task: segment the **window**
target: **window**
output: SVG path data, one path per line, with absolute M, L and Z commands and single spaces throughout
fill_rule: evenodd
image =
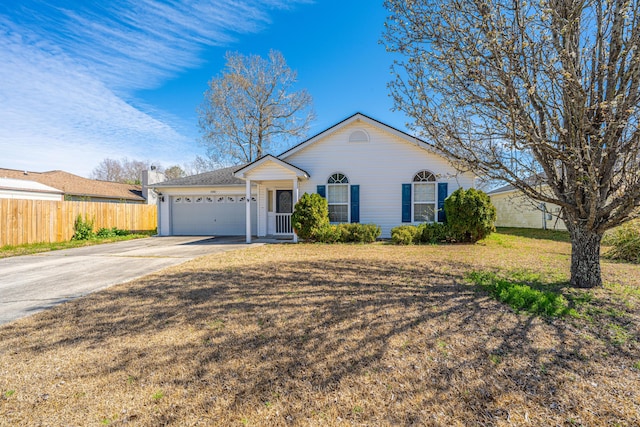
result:
M 331 223 L 340 223 L 349 222 L 349 182 L 347 177 L 341 173 L 335 173 L 328 178 L 327 185 L 327 197 L 329 213 L 329 218 Z
M 274 212 L 274 204 L 273 200 L 274 198 L 274 194 L 273 190 L 268 190 L 267 193 L 267 207 L 268 212 Z
M 356 130 L 350 134 L 349 138 L 349 142 L 354 143 L 358 143 L 369 142 L 369 137 L 367 133 L 363 130 Z
M 435 222 L 436 204 L 436 178 L 434 174 L 428 171 L 421 171 L 414 176 L 412 184 L 413 188 L 413 222 Z

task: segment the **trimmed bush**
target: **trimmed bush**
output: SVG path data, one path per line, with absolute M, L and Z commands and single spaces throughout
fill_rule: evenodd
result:
M 425 243 L 432 244 L 448 242 L 455 240 L 451 228 L 446 223 L 423 223 L 418 226 L 419 235 L 418 235 L 420 243 Z
M 316 241 L 324 243 L 373 243 L 381 235 L 381 228 L 374 224 L 345 223 L 335 225 L 331 224 L 321 230 L 317 235 Z
M 83 220 L 82 216 L 79 213 L 74 223 L 74 234 L 71 240 L 89 240 L 95 237 L 94 228 L 94 222 L 86 218 Z
M 432 244 L 453 242 L 459 240 L 448 225 L 444 223 L 423 223 L 417 226 L 406 225 L 395 227 L 391 230 L 391 236 L 393 244 L 405 245 L 426 243 L 427 244 Z
M 395 227 L 391 229 L 391 238 L 393 243 L 399 245 L 409 245 L 416 244 L 420 243 L 421 237 L 421 230 L 417 226 L 407 225 Z
M 339 226 L 330 224 L 320 230 L 319 231 L 316 236 L 316 240 L 319 242 L 328 244 L 337 243 L 341 242 L 342 236 L 342 230 L 337 227 Z
M 474 243 L 488 236 L 491 232 L 495 231 L 496 209 L 492 204 L 488 195 L 482 191 L 471 188 L 467 190 L 459 188 L 446 198 L 444 204 L 447 221 L 453 234 L 460 239 L 456 240 Z
M 317 194 L 311 194 L 305 193 L 296 204 L 294 210 L 292 217 L 292 225 L 299 238 L 305 241 L 313 241 L 318 240 L 318 236 L 323 233 L 323 230 L 329 226 L 328 203 L 326 199 Z
M 345 243 L 372 243 L 381 235 L 381 228 L 374 224 L 346 223 L 343 223 L 336 226 L 341 234 L 340 242 Z

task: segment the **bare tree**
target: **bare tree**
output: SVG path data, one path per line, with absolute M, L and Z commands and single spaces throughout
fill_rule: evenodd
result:
M 434 147 L 466 167 L 512 184 L 530 198 L 559 205 L 572 242 L 571 285 L 577 287 L 596 287 L 602 284 L 599 259 L 602 234 L 636 215 L 640 200 L 640 180 L 639 165 L 640 133 L 638 126 L 640 94 L 640 15 L 638 0 L 482 0 L 470 1 L 444 0 L 386 0 L 385 5 L 390 12 L 384 36 L 387 49 L 397 54 L 393 67 L 395 79 L 389 86 L 396 108 L 411 117 L 413 130 L 432 142 Z
M 94 168 L 90 175 L 91 179 L 101 180 L 115 182 L 121 182 L 124 178 L 124 171 L 120 161 L 115 159 L 105 158 Z
M 199 110 L 199 123 L 205 143 L 208 147 L 210 157 L 217 163 L 235 163 L 250 162 L 260 157 L 267 151 L 285 143 L 290 137 L 298 138 L 305 135 L 314 116 L 311 106 L 311 97 L 305 90 L 291 91 L 298 75 L 288 67 L 281 53 L 271 50 L 267 60 L 257 55 L 244 56 L 238 53 L 227 53 L 225 70 L 209 82 L 209 88 L 205 94 L 205 99 Z
M 93 179 L 132 184 L 141 184 L 142 171 L 149 169 L 153 164 L 148 160 L 143 161 L 139 160 L 129 159 L 125 157 L 120 160 L 106 158 L 100 162 L 98 166 L 93 170 L 90 176 Z M 158 170 L 162 171 L 161 166 L 157 166 Z
M 211 171 L 223 166 L 215 162 L 209 157 L 205 157 L 197 155 L 192 162 L 188 162 L 184 164 L 184 170 L 186 175 L 193 175 Z

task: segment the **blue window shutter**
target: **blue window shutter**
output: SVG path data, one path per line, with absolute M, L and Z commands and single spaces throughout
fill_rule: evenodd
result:
M 326 198 L 326 186 L 324 185 L 317 185 L 317 195 L 318 193 L 321 197 Z
M 352 223 L 356 223 L 360 222 L 359 209 L 359 185 L 351 185 L 350 188 L 351 199 L 350 204 L 350 211 L 351 209 L 350 216 L 351 216 L 350 221 Z
M 402 222 L 411 222 L 411 200 L 412 184 L 402 184 Z
M 437 221 L 442 223 L 446 222 L 446 216 L 444 208 L 444 202 L 448 194 L 448 183 L 438 183 L 438 198 L 437 209 L 438 207 Z

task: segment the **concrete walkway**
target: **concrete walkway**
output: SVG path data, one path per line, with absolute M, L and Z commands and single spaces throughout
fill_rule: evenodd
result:
M 46 309 L 66 301 L 74 299 L 113 285 L 129 281 L 162 269 L 179 264 L 200 256 L 244 248 L 250 246 L 244 242 L 244 237 L 222 237 L 218 238 L 196 237 L 153 237 L 143 239 L 49 252 L 40 254 L 14 257 L 0 259 L 0 325 Z

